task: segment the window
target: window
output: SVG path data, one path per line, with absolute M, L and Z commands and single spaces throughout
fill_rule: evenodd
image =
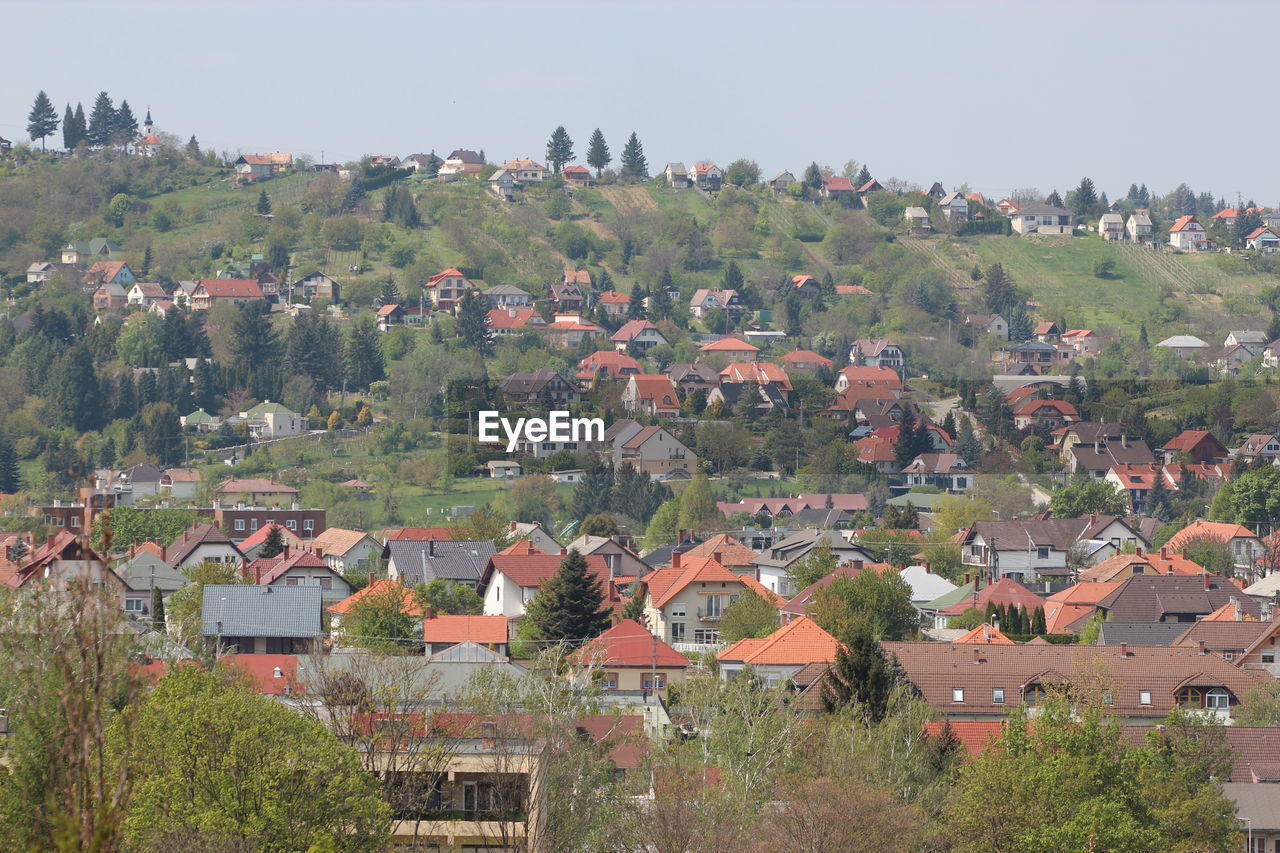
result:
M 1050 554 L 1050 547 L 1037 547 L 1037 558 L 1041 560 L 1045 560 L 1049 558 Z
M 1032 706 L 1044 703 L 1046 696 L 1046 692 L 1042 685 L 1036 684 L 1032 684 L 1025 688 L 1024 697 L 1025 704 Z
M 259 526 L 259 522 L 257 518 L 253 518 L 250 522 L 250 530 L 254 531 L 258 530 Z
M 134 613 L 143 611 L 143 603 L 142 599 L 132 598 L 125 600 L 125 608 L 126 612 Z
M 964 687 L 951 687 L 951 702 L 964 702 Z
M 687 606 L 683 603 L 673 603 L 670 610 L 670 616 L 674 618 L 682 618 L 687 616 Z
M 713 644 L 719 642 L 719 638 L 718 631 L 711 629 L 695 629 L 695 633 L 694 638 L 696 643 Z
M 322 577 L 318 578 L 319 586 L 323 589 L 328 590 L 332 588 L 332 578 L 327 576 Z
M 245 521 L 242 519 L 236 519 L 234 525 L 234 529 L 237 531 L 245 531 Z
M 298 586 L 299 582 L 299 579 L 295 577 L 286 578 L 286 586 Z
M 72 528 L 79 528 L 80 524 L 80 519 L 76 516 L 71 516 L 69 519 L 69 526 Z
M 671 625 L 671 638 L 672 642 L 681 642 L 685 640 L 686 635 L 685 631 L 686 625 L 684 622 L 673 622 Z
M 1179 691 L 1176 698 L 1179 707 L 1192 709 L 1203 707 L 1203 694 L 1199 689 L 1191 687 L 1186 687 Z
M 288 519 L 286 523 L 287 528 L 291 530 L 296 530 L 297 526 L 297 522 L 293 519 Z
M 724 596 L 718 595 L 709 595 L 706 599 L 706 609 L 704 618 L 709 619 L 717 619 L 722 617 L 724 606 Z
M 313 531 L 315 524 L 314 519 L 303 519 L 303 531 Z
M 618 689 L 619 680 L 618 673 L 614 672 L 604 673 L 603 684 L 605 689 L 614 690 Z
M 993 688 L 992 693 L 992 703 L 1004 703 L 1005 700 L 1003 688 Z
M 643 688 L 647 690 L 663 690 L 665 687 L 665 674 L 659 673 L 655 674 L 644 674 L 642 682 Z
M 1271 664 L 1275 662 L 1275 652 L 1262 652 L 1261 655 L 1261 662 L 1265 664 Z
M 1213 688 L 1206 693 L 1205 707 L 1211 710 L 1220 711 L 1229 711 L 1230 707 L 1230 702 L 1229 695 L 1225 689 L 1221 688 Z
M 1114 697 L 1112 691 L 1108 690 L 1104 690 L 1102 696 L 1102 701 L 1104 705 L 1110 705 L 1114 704 Z
M 1151 692 L 1147 690 L 1142 690 L 1139 696 L 1140 705 L 1148 706 L 1152 704 L 1152 696 Z

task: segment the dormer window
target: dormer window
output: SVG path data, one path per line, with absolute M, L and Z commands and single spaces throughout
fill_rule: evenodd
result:
M 1228 711 L 1230 707 L 1230 700 L 1228 692 L 1222 688 L 1213 688 L 1206 693 L 1205 700 L 1205 707 L 1210 710 L 1221 711 Z

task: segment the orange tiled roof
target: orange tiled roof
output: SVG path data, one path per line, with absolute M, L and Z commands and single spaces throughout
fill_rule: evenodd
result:
M 383 578 L 372 582 L 368 586 L 345 599 L 330 606 L 331 611 L 340 615 L 346 615 L 354 605 L 368 597 L 389 594 L 394 591 L 398 591 L 401 599 L 404 612 L 412 616 L 421 617 L 423 612 L 416 602 L 412 591 L 393 580 Z
M 975 627 L 951 642 L 958 644 L 987 644 L 1014 645 L 1015 643 L 1002 632 L 991 624 L 985 623 Z
M 734 338 L 724 338 L 700 347 L 700 351 L 706 352 L 729 351 L 735 351 L 758 352 L 759 348 L 747 342 Z
M 806 616 L 799 616 L 767 637 L 762 639 L 748 638 L 731 645 L 717 654 L 717 659 L 721 661 L 740 661 L 752 665 L 773 664 L 803 664 L 834 661 L 840 645 L 836 639 Z
M 423 631 L 424 643 L 459 643 L 470 641 L 481 645 L 504 644 L 508 641 L 508 621 L 505 616 L 461 615 L 446 615 L 442 614 L 424 620 Z

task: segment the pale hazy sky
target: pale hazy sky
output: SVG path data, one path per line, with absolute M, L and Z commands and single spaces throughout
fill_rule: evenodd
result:
M 531 2 L 257 2 L 73 3 L 54 0 L 0 0 L 0 27 L 6 34 L 0 83 L 0 136 L 25 140 L 26 113 L 37 90 L 45 89 L 59 109 L 81 100 L 87 109 L 100 88 L 128 100 L 140 119 L 149 103 L 158 127 L 222 151 L 286 150 L 342 162 L 365 154 L 484 149 L 491 162 L 524 155 L 542 159 L 551 129 L 564 123 L 583 157 L 590 131 L 602 127 L 616 159 L 629 132 L 637 130 L 654 172 L 667 161 L 756 159 L 767 174 L 815 161 L 838 168 L 849 159 L 868 163 L 876 177 L 971 186 L 997 199 L 1018 186 L 1065 191 L 1087 174 L 1114 198 L 1135 181 L 1163 193 L 1180 182 L 1232 199 L 1238 191 L 1267 205 L 1280 205 L 1280 172 L 1268 165 L 1280 121 L 1269 89 L 1280 4 L 1249 0 L 1065 0 L 894 2 Z

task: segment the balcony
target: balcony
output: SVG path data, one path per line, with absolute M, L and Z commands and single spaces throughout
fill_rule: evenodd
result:
M 711 611 L 699 608 L 697 614 L 699 620 L 705 622 L 715 622 L 723 619 L 723 609 L 718 609 Z
M 673 642 L 669 644 L 678 652 L 682 654 L 714 654 L 724 649 L 726 645 L 722 642 L 712 643 L 684 642 Z

